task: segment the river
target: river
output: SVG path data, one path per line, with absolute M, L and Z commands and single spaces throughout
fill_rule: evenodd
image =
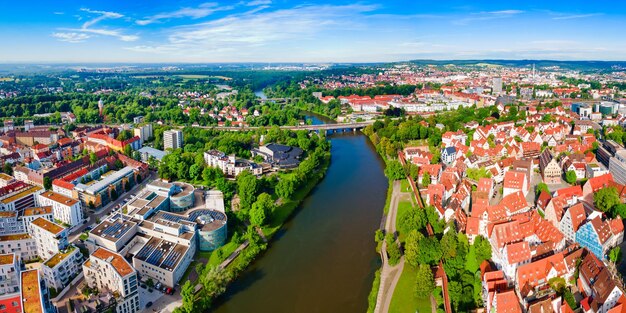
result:
M 380 267 L 380 259 L 375 252 L 374 232 L 380 224 L 388 183 L 383 173 L 384 162 L 378 157 L 374 147 L 362 133 L 335 134 L 329 137 L 332 144 L 330 165 L 326 176 L 303 202 L 294 215 L 275 236 L 267 251 L 239 277 L 217 301 L 213 312 L 227 313 L 242 312 L 365 312 L 367 308 L 367 296 L 370 290 L 375 270 Z M 328 121 L 323 116 L 310 115 L 306 118 L 317 124 Z

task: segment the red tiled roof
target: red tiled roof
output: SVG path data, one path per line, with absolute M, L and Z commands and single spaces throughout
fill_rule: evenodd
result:
M 520 263 L 527 260 L 531 260 L 531 253 L 529 245 L 527 241 L 520 241 L 522 242 L 513 243 L 506 246 L 506 250 L 508 262 L 510 265 Z

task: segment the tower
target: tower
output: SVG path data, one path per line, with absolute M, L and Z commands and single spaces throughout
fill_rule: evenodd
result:
M 103 109 L 104 103 L 102 99 L 99 99 L 98 103 L 99 115 L 102 116 L 103 114 Z

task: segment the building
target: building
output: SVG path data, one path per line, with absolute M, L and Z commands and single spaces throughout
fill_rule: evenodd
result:
M 521 191 L 525 196 L 529 191 L 528 180 L 525 172 L 522 172 L 511 170 L 507 171 L 504 177 L 503 188 L 503 197 L 518 191 Z
M 589 221 L 588 221 L 579 228 L 575 236 L 576 241 L 581 247 L 585 247 L 599 258 L 599 259 L 604 260 L 606 255 L 611 248 L 618 244 L 620 244 L 623 239 L 623 225 L 619 228 L 612 228 L 611 222 L 608 220 L 603 221 L 599 216 L 597 216 Z
M 97 208 L 108 203 L 118 196 L 125 192 L 126 184 L 131 182 L 135 182 L 136 170 L 131 166 L 127 166 L 117 171 L 110 171 L 102 175 L 99 181 L 92 182 L 88 184 L 78 183 L 74 188 L 78 195 L 78 199 L 81 201 L 82 205 Z
M 50 191 L 46 191 L 38 196 L 39 202 L 42 206 L 51 206 L 53 211 L 53 215 L 55 219 L 60 221 L 65 224 L 69 225 L 69 227 L 73 227 L 82 224 L 84 218 L 81 204 L 78 200 L 64 196 L 58 193 Z
M 502 77 L 494 77 L 492 80 L 492 93 L 494 94 L 498 94 L 502 93 L 502 87 L 503 83 L 502 81 Z
M 4 254 L 0 254 L 0 296 L 8 294 L 19 293 L 20 286 L 19 281 L 20 263 L 19 258 L 19 254 L 11 253 L 6 253 Z
M 265 161 L 271 164 L 274 168 L 281 169 L 285 169 L 294 168 L 298 166 L 300 162 L 300 159 L 304 151 L 298 147 L 294 147 L 273 143 L 269 143 L 251 151 L 253 157 L 257 155 L 261 156 Z
M 216 150 L 211 150 L 204 153 L 204 159 L 206 163 L 209 167 L 219 168 L 225 175 L 232 177 L 236 177 L 241 173 L 245 171 L 249 171 L 255 175 L 261 175 L 263 171 L 262 167 L 253 162 L 246 160 L 238 159 L 233 155 L 228 156 L 224 153 L 220 151 Z
M 609 162 L 609 171 L 612 175 L 615 181 L 620 184 L 626 184 L 626 149 L 620 149 L 615 153 L 614 157 L 610 157 Z
M 164 146 L 164 150 L 170 149 L 174 149 L 183 148 L 183 134 L 181 130 L 168 130 L 163 133 Z
M 137 272 L 125 258 L 119 254 L 104 248 L 99 248 L 91 254 L 89 258 L 82 266 L 87 285 L 102 292 L 112 292 L 116 297 L 116 302 L 115 312 L 124 313 L 133 313 L 139 311 L 139 304 L 138 281 Z
M 35 242 L 37 249 L 37 253 L 40 258 L 44 260 L 47 260 L 68 247 L 68 243 L 67 232 L 65 228 L 59 225 L 42 218 L 38 218 L 31 222 L 31 235 Z
M 145 163 L 149 163 L 152 157 L 156 161 L 160 162 L 167 153 L 167 152 L 150 147 L 145 146 L 138 150 L 141 156 L 141 161 Z
M 0 236 L 0 254 L 6 254 L 11 253 L 19 255 L 20 259 L 25 261 L 29 261 L 34 260 L 38 258 L 37 246 L 35 241 L 32 236 L 27 233 L 18 234 L 4 235 Z
M 50 299 L 47 287 L 45 283 L 41 278 L 39 270 L 34 269 L 30 270 L 20 272 L 21 279 L 20 282 L 21 284 L 22 312 L 27 313 L 49 313 L 56 312 L 56 308 L 54 308 L 50 302 Z
M 37 195 L 43 192 L 45 190 L 39 186 L 34 186 L 26 184 L 20 181 L 2 188 L 0 191 L 0 211 L 16 211 L 20 213 L 27 208 L 37 206 Z
M 142 145 L 151 138 L 153 137 L 153 131 L 152 124 L 148 123 L 148 124 L 134 128 L 133 132 L 135 136 L 139 138 L 141 145 Z
M 454 163 L 456 159 L 456 148 L 454 147 L 447 147 L 442 150 L 441 155 L 441 159 L 445 164 L 450 165 Z
M 549 149 L 545 149 L 539 156 L 539 162 L 541 174 L 543 179 L 546 184 L 557 184 L 561 182 L 562 171 L 561 167 L 557 161 L 553 156 L 551 151 Z
M 65 248 L 61 250 L 50 258 L 44 261 L 41 268 L 46 283 L 49 288 L 53 288 L 59 291 L 63 289 L 70 284 L 71 281 L 80 273 L 83 260 L 83 256 L 75 245 L 69 245 Z

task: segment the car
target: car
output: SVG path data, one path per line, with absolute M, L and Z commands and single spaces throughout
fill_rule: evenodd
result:
M 147 308 L 151 307 L 153 303 L 151 302 L 147 302 L 146 304 L 146 308 Z
M 161 283 L 160 282 L 155 285 L 155 289 L 160 290 L 161 288 Z
M 173 295 L 174 291 L 174 289 L 172 288 L 167 288 L 166 293 L 166 294 L 171 295 Z
M 89 231 L 93 229 L 94 228 L 93 225 L 91 225 L 85 228 L 87 229 L 85 230 Z
M 145 289 L 147 286 L 147 285 L 143 283 L 139 285 L 141 286 L 140 287 Z

